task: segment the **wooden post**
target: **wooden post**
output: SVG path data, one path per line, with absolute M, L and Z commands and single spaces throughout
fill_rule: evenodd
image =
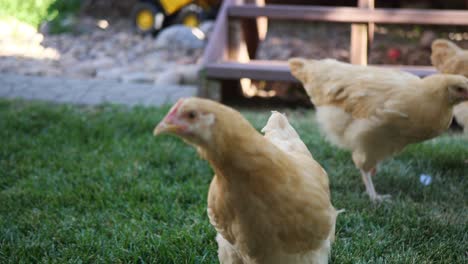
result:
M 228 57 L 228 19 L 227 10 L 230 5 L 233 5 L 236 0 L 225 0 L 221 5 L 214 27 L 212 34 L 212 37 L 217 39 L 210 41 L 204 52 L 201 62 L 202 68 L 211 63 L 215 63 Z M 198 96 L 208 98 L 219 101 L 221 100 L 222 86 L 221 82 L 206 78 L 206 74 L 202 69 L 199 73 Z
M 351 24 L 351 34 L 350 57 L 350 62 L 353 64 L 363 65 L 367 65 L 368 41 L 373 38 L 374 25 L 369 25 L 370 30 L 368 32 L 368 25 L 364 24 Z M 374 8 L 374 0 L 359 0 L 357 5 L 361 8 Z
M 252 59 L 255 59 L 256 53 L 260 40 L 263 40 L 266 34 L 266 18 L 254 18 L 250 19 L 228 21 L 229 26 L 228 43 L 228 59 L 237 62 L 248 62 Z M 230 89 L 237 90 L 230 93 L 221 93 L 224 95 L 233 95 L 241 93 L 240 90 L 250 89 L 252 81 L 247 78 L 243 78 L 240 80 L 223 82 L 223 89 Z M 265 6 L 265 0 L 236 0 L 236 4 L 254 4 L 258 6 Z
M 220 81 L 214 80 L 213 80 L 206 78 L 206 73 L 202 69 L 199 73 L 199 81 L 200 79 L 198 86 L 198 95 L 199 97 L 208 98 L 212 100 L 219 101 L 221 101 L 222 93 L 222 86 Z
M 266 34 L 267 21 L 265 17 L 259 17 L 255 18 L 234 21 L 230 21 L 229 24 L 229 52 L 228 59 L 235 60 L 242 62 L 247 62 L 251 59 L 255 59 L 257 49 L 260 41 L 263 40 Z M 235 0 L 236 4 L 240 5 L 245 4 L 254 4 L 257 6 L 265 6 L 265 0 Z
M 370 47 L 372 47 L 373 41 L 374 39 L 375 23 L 369 23 L 368 26 L 368 54 L 370 50 Z M 375 8 L 375 4 L 374 0 L 369 0 L 368 3 L 368 9 L 373 9 Z
M 260 17 L 252 19 L 246 19 L 242 20 L 242 30 L 244 39 L 247 47 L 248 53 L 250 59 L 255 59 L 257 49 L 258 49 L 259 42 L 265 38 L 267 27 L 267 18 L 263 17 Z M 245 4 L 254 4 L 257 6 L 265 6 L 265 0 L 245 0 Z

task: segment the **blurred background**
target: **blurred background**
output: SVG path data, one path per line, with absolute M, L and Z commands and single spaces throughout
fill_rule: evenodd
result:
M 76 79 L 102 79 L 128 83 L 197 85 L 200 59 L 211 33 L 220 1 L 151 1 L 131 0 L 127 1 L 105 0 L 0 0 L 0 72 L 36 76 L 57 76 Z M 315 58 L 333 58 L 349 62 L 350 25 L 346 23 L 322 23 L 273 21 L 269 22 L 266 39 L 260 43 L 255 59 L 270 60 L 285 60 L 291 57 L 300 56 Z M 376 25 L 373 44 L 369 49 L 368 64 L 430 65 L 430 44 L 436 38 L 450 39 L 463 48 L 468 48 L 468 27 L 455 26 Z M 235 102 L 247 98 L 267 98 L 274 97 L 274 101 L 292 106 L 312 106 L 298 84 L 275 82 L 262 82 L 255 85 L 255 89 L 247 93 L 232 93 L 227 100 Z M 405 0 L 385 1 L 375 1 L 375 7 L 438 9 L 467 9 L 467 0 L 421 0 L 413 1 Z M 305 1 L 293 0 L 287 4 L 300 4 L 346 6 L 357 6 L 357 0 L 322 1 L 318 0 Z M 171 14 L 160 21 L 153 15 L 162 10 Z M 265 3 L 284 3 L 284 1 L 272 0 Z

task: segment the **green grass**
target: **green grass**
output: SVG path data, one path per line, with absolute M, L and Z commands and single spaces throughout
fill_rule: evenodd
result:
M 62 25 L 61 21 L 71 14 L 78 12 L 82 1 L 78 0 L 0 0 L 0 19 L 10 18 L 14 18 L 31 25 L 35 27 L 38 27 L 42 21 L 46 20 L 51 21 L 52 28 L 51 29 L 53 33 L 59 33 L 67 30 L 66 26 Z
M 152 129 L 169 108 L 129 108 L 108 105 L 91 108 L 0 100 L 0 263 L 217 263 L 215 233 L 206 216 L 206 195 L 212 172 L 207 163 L 199 158 L 194 149 L 172 136 L 153 138 Z M 457 135 L 446 135 L 431 141 L 409 147 L 405 152 L 385 162 L 375 180 L 376 187 L 380 192 L 393 194 L 393 202 L 373 206 L 366 195 L 358 173 L 351 162 L 350 154 L 332 147 L 323 140 L 312 121 L 312 114 L 303 115 L 298 112 L 290 112 L 290 119 L 315 157 L 329 173 L 334 206 L 348 210 L 339 217 L 337 224 L 337 239 L 332 251 L 333 263 L 466 263 L 468 238 L 468 163 L 468 141 Z M 270 115 L 268 111 L 255 112 L 245 111 L 246 116 L 260 129 Z M 425 188 L 419 182 L 420 173 L 433 175 L 433 183 Z

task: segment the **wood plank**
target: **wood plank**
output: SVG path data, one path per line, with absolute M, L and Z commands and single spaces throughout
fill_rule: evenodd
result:
M 228 38 L 228 7 L 235 4 L 234 0 L 225 0 L 222 4 L 218 13 L 217 16 L 211 37 L 206 47 L 202 56 L 201 63 L 202 65 L 225 59 L 227 55 L 226 53 Z
M 223 79 L 236 79 L 247 78 L 256 80 L 275 81 L 280 81 L 295 82 L 296 80 L 290 73 L 287 63 L 275 63 L 271 61 L 264 61 L 252 60 L 247 63 L 229 62 L 215 63 L 206 65 L 205 69 L 206 75 L 209 78 L 225 80 Z
M 368 48 L 370 43 L 371 31 L 373 32 L 374 26 L 373 22 L 368 24 L 351 24 L 350 59 L 350 63 L 358 65 L 367 65 L 368 59 Z M 374 7 L 374 0 L 358 0 L 358 7 L 364 10 L 368 10 Z
M 241 25 L 244 39 L 247 47 L 249 58 L 254 59 L 260 42 L 264 37 L 265 33 L 261 32 L 262 30 L 266 32 L 266 28 L 261 29 L 262 25 L 265 28 L 267 23 L 266 18 L 256 18 L 254 19 L 245 19 L 241 21 Z M 265 0 L 243 0 L 247 3 L 251 3 L 259 7 L 265 6 Z
M 375 25 L 375 23 L 368 23 L 368 30 L 367 28 L 368 34 L 368 50 L 371 47 L 374 39 Z M 375 9 L 375 0 L 362 0 L 362 1 L 366 2 L 367 8 L 371 9 Z
M 207 78 L 206 70 L 205 69 L 207 64 L 217 62 L 227 58 L 228 34 L 228 7 L 235 4 L 235 0 L 224 0 L 219 10 L 212 33 L 201 59 L 202 70 L 199 73 L 198 96 L 212 99 L 213 100 L 220 101 L 222 92 L 222 83 L 215 79 Z
M 253 18 L 263 16 L 273 19 L 284 20 L 318 21 L 351 23 L 369 23 L 392 24 L 416 24 L 439 25 L 468 25 L 468 11 L 454 10 L 439 10 L 429 9 L 425 10 L 419 9 L 402 9 L 378 8 L 371 10 L 363 10 L 359 8 L 349 7 L 302 6 L 298 5 L 285 5 L 269 4 L 264 7 L 258 7 L 247 3 L 246 5 L 232 6 L 228 8 L 228 16 L 236 18 Z
M 200 80 L 200 82 L 198 86 L 198 92 L 197 96 L 217 101 L 221 101 L 222 93 L 222 82 L 216 79 L 210 78 L 206 78 L 206 74 L 204 73 L 202 74 L 204 75 Z
M 224 80 L 235 79 L 248 78 L 256 80 L 275 81 L 298 82 L 291 74 L 287 62 L 283 61 L 274 61 L 252 60 L 248 63 L 228 62 L 224 62 L 207 64 L 205 68 L 205 73 L 207 78 Z M 392 65 L 374 65 L 372 66 L 383 67 L 402 70 L 422 77 L 436 73 L 436 71 L 433 67 L 427 66 L 414 66 Z
M 430 75 L 438 73 L 437 71 L 434 67 L 430 66 L 420 66 L 400 65 L 370 65 L 372 66 L 381 67 L 405 71 L 411 73 L 420 77 L 424 77 Z
M 352 24 L 351 27 L 350 53 L 350 63 L 358 65 L 367 65 L 368 45 L 368 28 L 366 24 Z

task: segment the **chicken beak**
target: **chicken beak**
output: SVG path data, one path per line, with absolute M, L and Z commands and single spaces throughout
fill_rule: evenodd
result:
M 161 135 L 159 134 L 175 133 L 179 131 L 181 127 L 175 124 L 174 124 L 168 122 L 164 119 L 156 126 L 153 132 L 153 135 L 156 136 Z

